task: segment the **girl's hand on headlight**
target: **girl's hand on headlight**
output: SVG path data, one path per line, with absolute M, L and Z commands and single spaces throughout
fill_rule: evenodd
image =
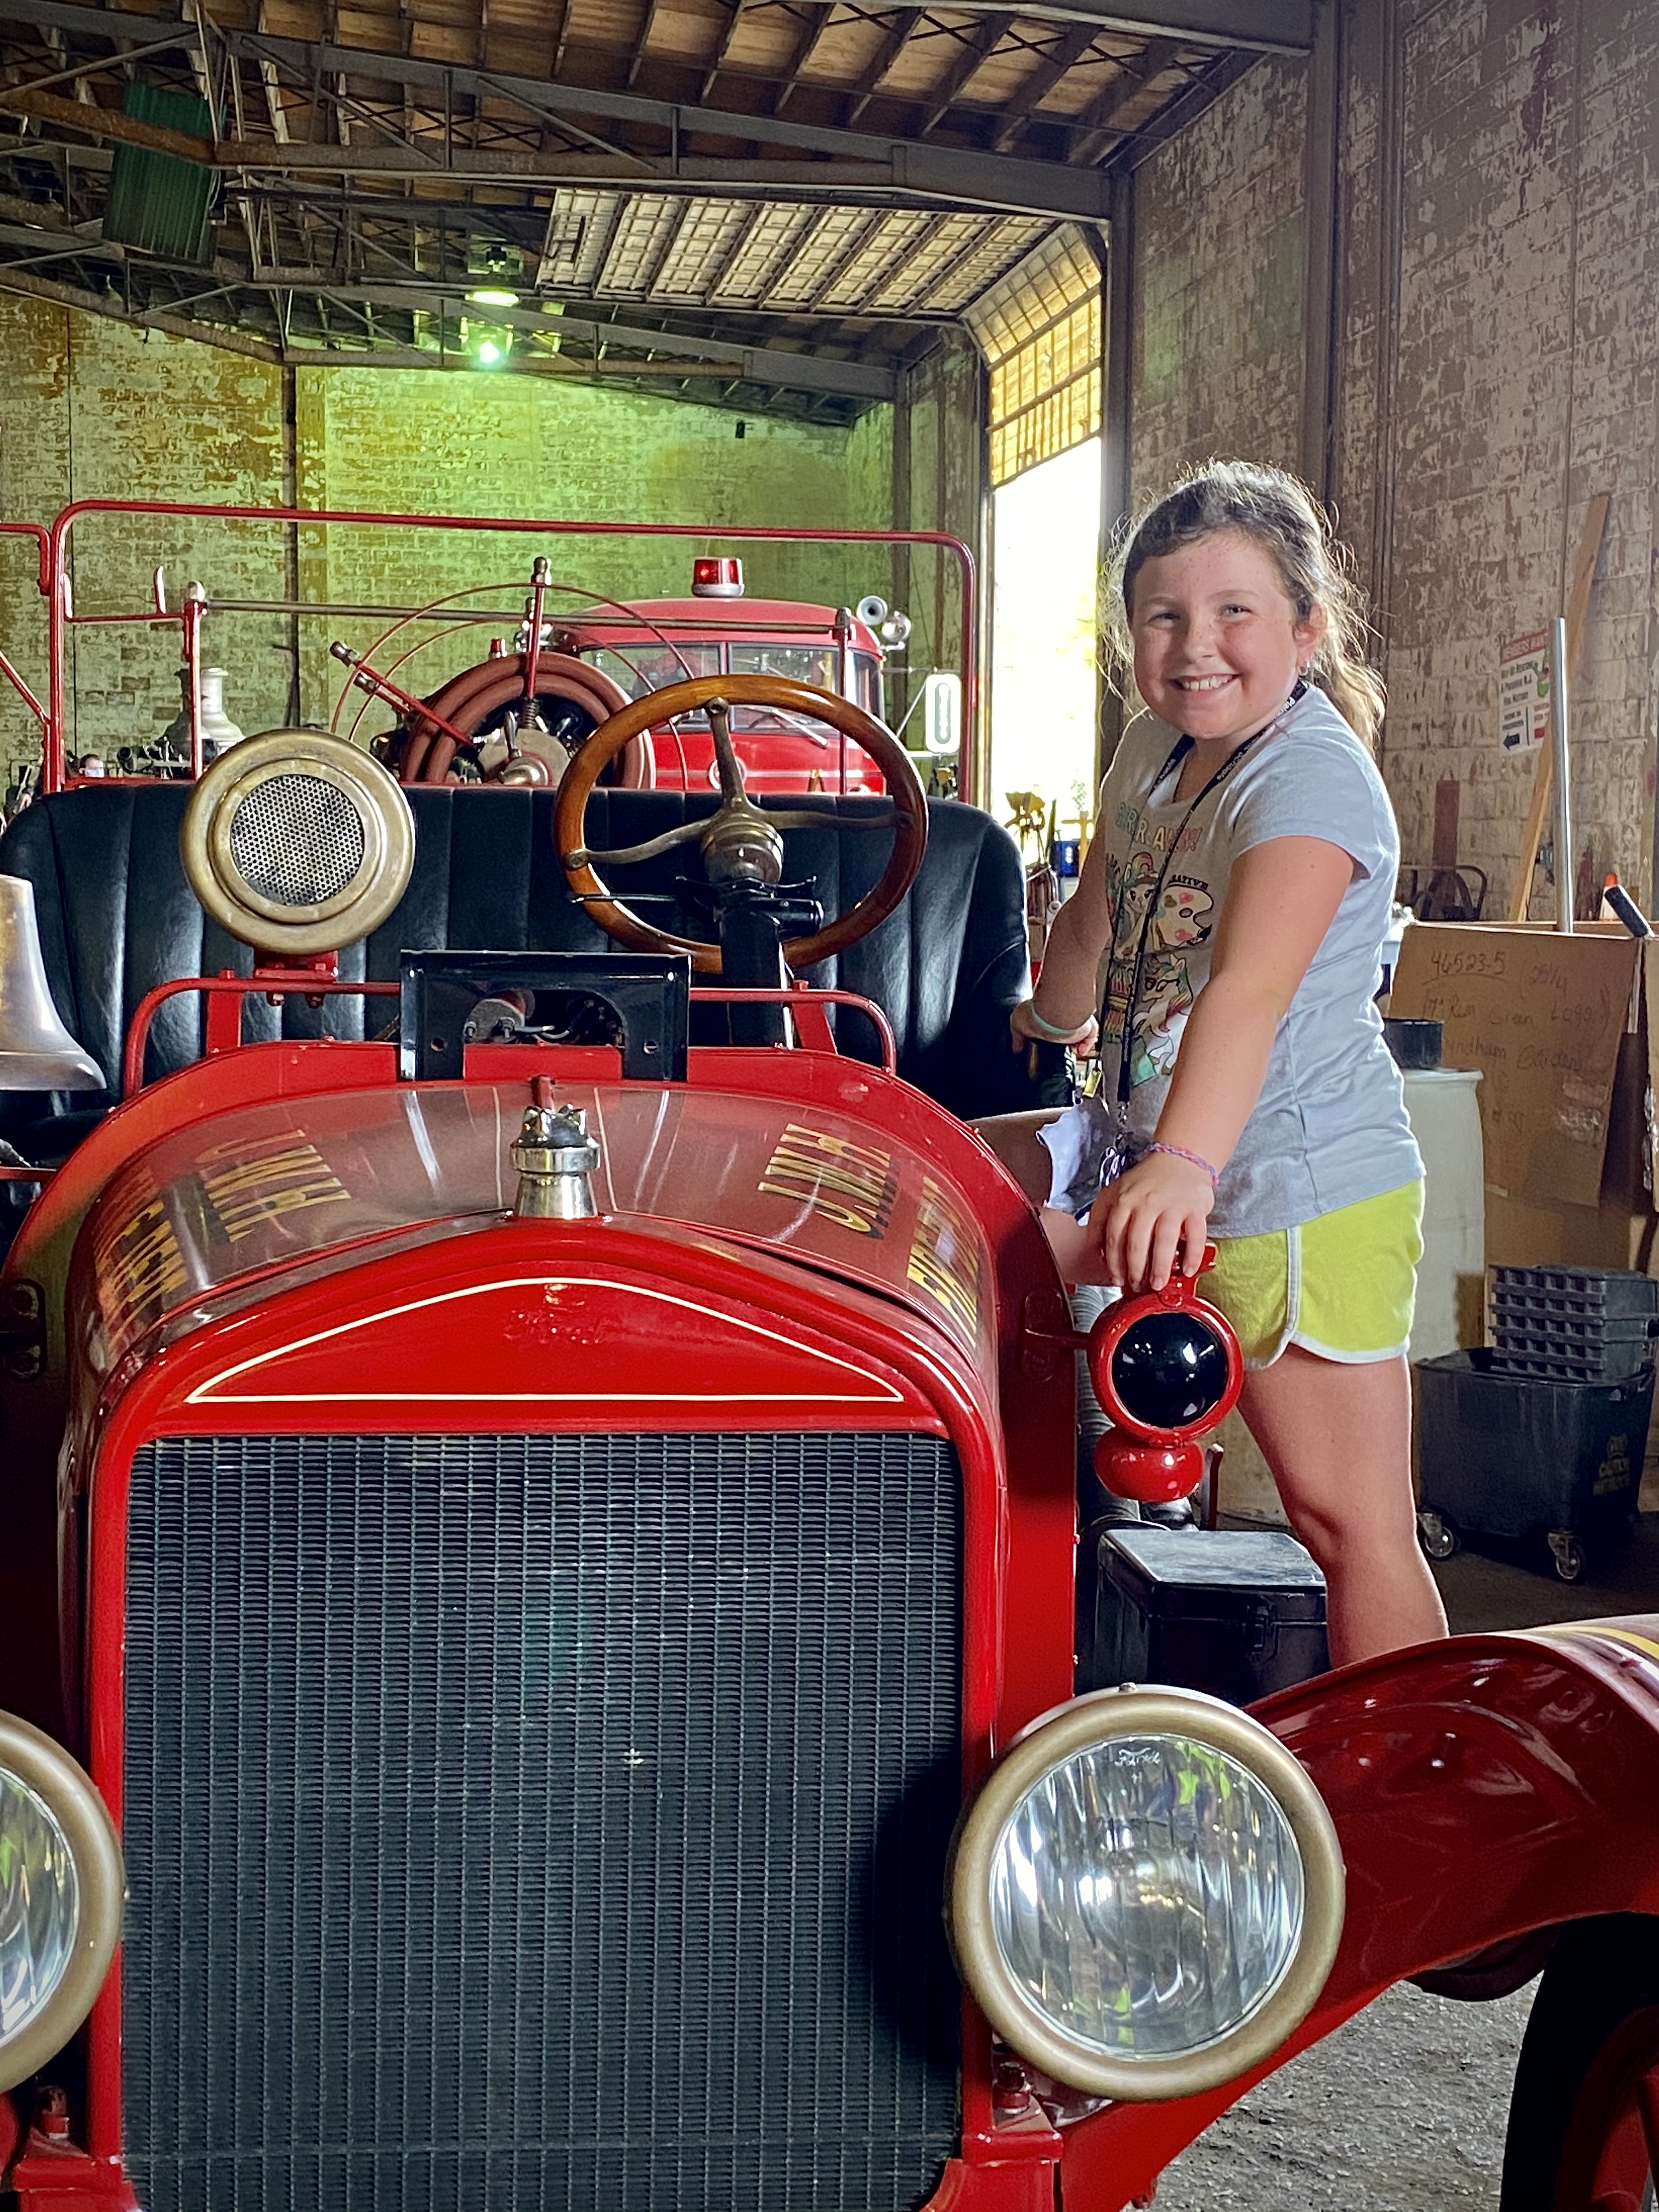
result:
M 1206 1172 L 1195 1164 L 1170 1153 L 1150 1153 L 1102 1192 L 1091 1211 L 1090 1229 L 1099 1239 L 1107 1279 L 1130 1291 L 1163 1289 L 1172 1275 L 1179 1255 L 1185 1273 L 1196 1275 L 1206 1245 L 1207 1219 L 1214 1202 L 1215 1190 Z

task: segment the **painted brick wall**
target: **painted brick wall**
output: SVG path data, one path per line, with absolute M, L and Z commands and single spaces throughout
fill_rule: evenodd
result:
M 850 431 L 761 417 L 738 419 L 728 412 L 600 388 L 475 373 L 281 370 L 245 356 L 0 295 L 0 343 L 9 372 L 0 388 L 0 519 L 46 521 L 71 498 L 158 498 L 257 506 L 284 503 L 427 512 L 888 528 L 893 514 L 891 409 L 875 408 Z M 153 569 L 164 565 L 170 605 L 196 580 L 216 599 L 282 599 L 302 574 L 307 593 L 368 605 L 423 600 L 472 583 L 511 585 L 500 604 L 516 611 L 534 550 L 551 551 L 556 576 L 595 593 L 682 592 L 701 540 L 570 543 L 339 528 L 305 532 L 298 547 L 285 527 L 90 516 L 76 530 L 76 611 L 136 611 L 150 604 Z M 330 716 L 343 675 L 325 651 L 333 635 L 365 644 L 380 624 L 230 612 L 209 618 L 205 657 L 228 668 L 228 709 L 245 729 Z M 82 628 L 72 641 L 78 702 L 70 750 L 104 753 L 156 734 L 179 711 L 177 629 Z M 889 549 L 754 547 L 744 555 L 750 591 L 843 603 L 891 587 Z M 45 617 L 27 541 L 0 539 L 0 642 L 38 693 L 46 684 Z M 477 633 L 441 641 L 408 671 L 417 689 L 481 655 Z M 33 722 L 7 686 L 0 708 L 0 744 L 9 763 L 36 750 Z
M 1294 466 L 1298 449 L 1304 347 L 1302 318 L 1305 248 L 1302 161 L 1306 71 L 1297 62 L 1273 60 L 1257 64 L 1224 98 L 1144 166 L 1136 177 L 1131 493 L 1135 501 L 1157 494 L 1180 469 L 1220 453 Z
M 1333 497 L 1374 611 L 1391 701 L 1382 755 L 1408 859 L 1429 855 L 1436 784 L 1450 775 L 1461 783 L 1461 855 L 1492 875 L 1492 910 L 1506 911 L 1531 790 L 1533 761 L 1504 753 L 1498 741 L 1498 645 L 1562 612 L 1588 500 L 1602 489 L 1613 495 L 1573 702 L 1577 865 L 1597 880 L 1608 866 L 1653 900 L 1659 643 L 1655 510 L 1659 465 L 1659 12 L 1640 0 L 1372 0 L 1347 8 L 1340 163 L 1339 331 Z M 1304 65 L 1263 62 L 1138 174 L 1132 466 L 1137 497 L 1207 453 L 1234 452 L 1295 464 L 1301 440 Z
M 832 529 L 890 526 L 891 508 L 890 409 L 872 410 L 850 432 L 762 417 L 746 418 L 742 439 L 729 412 L 662 402 L 629 392 L 486 374 L 337 369 L 298 372 L 300 502 L 308 506 L 567 519 L 792 525 Z M 369 605 L 422 603 L 474 584 L 490 587 L 473 605 L 520 607 L 535 554 L 548 552 L 567 607 L 591 604 L 594 596 L 684 595 L 694 555 L 718 540 L 513 538 L 433 531 L 394 532 L 337 526 L 306 535 L 305 595 Z M 741 550 L 750 592 L 847 605 L 889 584 L 887 549 L 755 544 Z M 380 625 L 307 620 L 303 625 L 306 710 L 328 719 L 341 673 L 325 657 L 330 636 L 367 647 Z M 418 690 L 483 655 L 476 636 L 435 640 L 408 669 Z
M 155 336 L 150 340 L 98 318 L 70 314 L 47 303 L 0 296 L 0 339 L 9 373 L 0 383 L 0 463 L 5 519 L 46 522 L 71 498 L 147 496 L 268 502 L 280 494 L 283 420 L 281 372 L 240 356 Z M 140 609 L 151 603 L 153 570 L 163 563 L 173 603 L 194 577 L 222 596 L 271 597 L 283 592 L 283 532 L 266 528 L 234 538 L 225 526 L 188 524 L 167 533 L 135 519 L 91 517 L 76 532 L 74 580 L 77 613 Z M 79 629 L 71 643 L 80 710 L 68 737 L 71 749 L 105 752 L 161 729 L 179 709 L 177 629 L 122 627 Z M 45 604 L 34 587 L 32 558 L 18 539 L 0 557 L 0 611 L 8 652 L 42 696 L 46 682 Z M 287 691 L 281 623 L 264 617 L 241 641 L 242 695 L 265 720 L 278 720 Z M 34 726 L 8 690 L 0 726 L 10 761 L 37 750 Z
M 1531 791 L 1533 759 L 1504 753 L 1497 739 L 1498 647 L 1563 611 L 1588 499 L 1600 490 L 1613 495 L 1571 707 L 1577 865 L 1589 848 L 1594 880 L 1612 866 L 1646 899 L 1653 896 L 1654 622 L 1656 358 L 1659 354 L 1659 179 L 1653 118 L 1659 103 L 1659 19 L 1650 7 L 1583 0 L 1577 5 L 1419 4 L 1402 11 L 1396 88 L 1400 203 L 1397 372 L 1377 439 L 1388 473 L 1388 672 L 1392 701 L 1385 763 L 1407 851 L 1427 851 L 1437 781 L 1455 774 L 1461 782 L 1461 854 L 1490 871 L 1498 911 L 1507 906 Z

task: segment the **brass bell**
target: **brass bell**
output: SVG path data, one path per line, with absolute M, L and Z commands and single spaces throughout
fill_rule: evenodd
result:
M 35 913 L 33 885 L 27 880 L 0 872 L 0 1091 L 64 1091 L 103 1089 L 106 1079 L 98 1064 L 79 1046 L 60 1021 L 46 981 Z

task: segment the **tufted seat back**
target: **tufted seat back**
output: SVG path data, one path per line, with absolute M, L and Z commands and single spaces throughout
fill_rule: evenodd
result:
M 43 1125 L 40 1097 L 0 1094 L 5 1133 L 43 1163 L 60 1155 L 118 1097 L 123 1039 L 136 1006 L 155 984 L 180 975 L 252 969 L 252 954 L 205 917 L 183 873 L 178 836 L 191 787 L 161 782 L 85 787 L 34 801 L 0 838 L 0 869 L 33 883 L 46 975 L 62 1019 L 106 1072 L 106 1092 L 63 1095 Z M 967 1116 L 1054 1102 L 1061 1079 L 1058 1053 L 1047 1050 L 1037 1084 L 1009 1043 L 1006 1013 L 1029 986 L 1023 872 L 1012 838 L 985 813 L 953 802 L 931 802 L 926 860 L 909 896 L 884 923 L 811 978 L 864 994 L 884 1007 L 896 1031 L 901 1073 L 954 1112 Z M 340 953 L 343 976 L 393 980 L 402 950 L 605 951 L 611 942 L 568 892 L 554 852 L 552 793 L 439 787 L 410 788 L 417 855 L 406 895 L 383 927 Z M 833 916 L 876 881 L 891 845 L 889 830 L 856 827 L 880 812 L 881 801 L 815 798 L 827 826 L 786 832 L 785 880 L 805 883 Z M 599 788 L 591 799 L 586 832 L 593 849 L 632 846 L 714 810 L 714 795 Z M 244 1036 L 360 1036 L 387 1019 L 386 1004 L 338 995 L 315 1010 L 292 998 L 278 1010 L 250 1000 Z M 708 931 L 675 904 L 645 902 L 702 874 L 695 843 L 647 863 L 608 872 L 605 878 L 648 920 L 694 936 Z M 185 1065 L 202 1051 L 204 1002 L 193 994 L 168 1001 L 149 1031 L 147 1080 Z M 872 1060 L 878 1056 L 870 1023 L 849 1012 L 837 1021 L 842 1048 Z

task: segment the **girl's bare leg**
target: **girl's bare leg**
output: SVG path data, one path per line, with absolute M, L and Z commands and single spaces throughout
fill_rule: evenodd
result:
M 1340 1665 L 1449 1632 L 1438 1591 L 1417 1543 L 1410 1466 L 1410 1382 L 1406 1359 L 1349 1364 L 1324 1358 L 1291 1345 L 1272 1366 L 1248 1374 L 1241 1401 L 1243 1415 L 1268 1462 L 1291 1524 L 1326 1575 L 1331 1662 Z

